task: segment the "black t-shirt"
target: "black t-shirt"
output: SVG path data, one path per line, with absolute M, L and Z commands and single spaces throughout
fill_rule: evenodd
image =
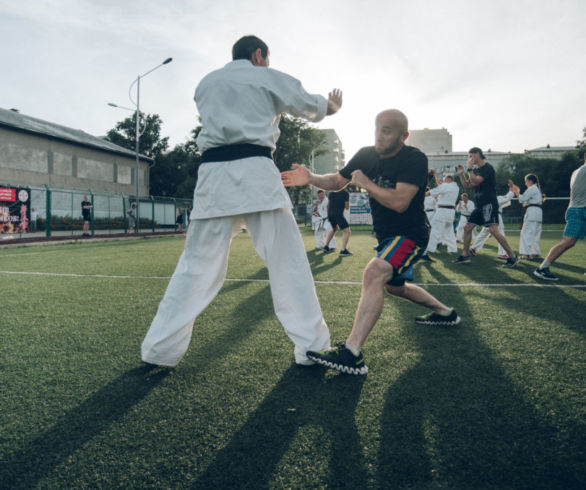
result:
M 497 202 L 496 185 L 496 177 L 494 168 L 487 161 L 482 167 L 474 169 L 473 172 L 478 176 L 483 177 L 483 182 L 478 186 L 474 188 L 475 192 L 475 201 L 476 207 L 478 207 L 491 203 Z
M 330 192 L 328 196 L 328 216 L 342 216 L 344 212 L 345 208 L 345 203 L 349 201 L 349 194 L 346 190 L 342 190 L 337 192 Z
M 90 209 L 88 208 L 84 208 L 84 206 L 90 206 L 92 205 L 91 202 L 87 201 L 82 201 L 81 205 L 82 209 L 82 215 L 85 220 L 90 220 Z
M 370 196 L 369 200 L 373 219 L 373 227 L 377 238 L 379 242 L 389 237 L 401 235 L 413 240 L 418 246 L 426 246 L 428 239 L 427 221 L 424 209 L 424 202 L 428 171 L 428 159 L 419 149 L 409 146 L 404 146 L 394 157 L 386 158 L 380 158 L 373 147 L 366 147 L 361 149 L 357 153 L 339 173 L 344 177 L 350 180 L 352 171 L 359 169 L 380 187 L 394 189 L 398 182 L 412 184 L 419 188 L 406 211 L 399 213 L 384 206 Z

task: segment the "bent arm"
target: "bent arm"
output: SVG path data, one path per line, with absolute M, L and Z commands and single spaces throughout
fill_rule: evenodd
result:
M 398 182 L 394 188 L 384 188 L 376 184 L 360 170 L 357 170 L 352 173 L 352 184 L 357 185 L 367 191 L 370 196 L 382 205 L 396 212 L 401 213 L 405 212 L 420 188 L 413 184 L 402 182 Z

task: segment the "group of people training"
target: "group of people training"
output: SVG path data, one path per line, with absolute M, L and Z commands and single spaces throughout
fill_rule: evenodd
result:
M 433 263 L 433 259 L 427 254 L 436 252 L 439 244 L 446 245 L 448 253 L 457 253 L 457 243 L 463 242 L 466 225 L 472 224 L 471 241 L 468 253 L 464 253 L 453 262 L 460 264 L 470 263 L 469 254 L 475 257 L 483 247 L 491 232 L 491 227 L 495 218 L 498 232 L 506 241 L 502 217 L 502 209 L 509 206 L 515 195 L 525 208 L 523 226 L 521 231 L 519 257 L 510 256 L 502 240 L 498 240 L 498 257 L 506 260 L 505 267 L 514 267 L 519 259 L 534 259 L 539 257 L 540 253 L 539 243 L 541 235 L 542 213 L 542 203 L 545 199 L 542 193 L 538 178 L 534 173 L 525 176 L 526 191 L 521 193 L 519 187 L 509 180 L 507 193 L 501 196 L 496 196 L 496 188 L 492 194 L 492 184 L 490 188 L 491 196 L 490 200 L 486 199 L 486 189 L 476 190 L 477 202 L 470 201 L 467 193 L 463 193 L 458 201 L 459 188 L 452 174 L 445 174 L 441 183 L 435 169 L 430 169 L 430 175 L 434 176 L 437 185 L 427 191 L 424 203 L 427 215 L 431 225 L 430 241 L 423 259 Z M 491 180 L 493 173 L 480 148 L 471 148 L 470 154 L 479 156 L 477 168 L 483 168 Z M 459 172 L 463 186 L 469 188 L 478 186 L 469 182 L 463 172 Z M 480 211 L 484 225 L 481 232 L 475 233 Z M 460 216 L 456 230 L 453 229 L 457 212 Z M 496 206 L 497 218 L 493 213 Z M 468 165 L 470 171 L 475 167 Z
M 375 118 L 375 144 L 359 150 L 343 169 L 336 173 L 318 175 L 295 163 L 291 170 L 280 173 L 272 159 L 279 133 L 279 115 L 283 112 L 315 122 L 338 112 L 342 105 L 342 91 L 334 89 L 325 97 L 307 92 L 296 78 L 269 68 L 269 48 L 256 36 L 244 36 L 233 45 L 231 62 L 204 77 L 196 88 L 195 101 L 203 125 L 196 142 L 202 154 L 194 196 L 192 219 L 187 231 L 185 248 L 142 345 L 142 360 L 148 364 L 173 367 L 181 360 L 189 344 L 195 319 L 218 293 L 225 279 L 230 241 L 244 227 L 249 231 L 255 249 L 267 266 L 275 313 L 294 345 L 295 362 L 300 365 L 321 364 L 350 374 L 364 374 L 368 371 L 361 349 L 381 314 L 385 292 L 428 308 L 429 313 L 414 319 L 417 324 L 435 326 L 460 324 L 460 318 L 454 308 L 445 305 L 421 287 L 407 282 L 413 278 L 413 266 L 422 257 L 429 240 L 424 204 L 428 171 L 427 157 L 416 148 L 404 144 L 409 134 L 407 117 L 397 109 L 384 110 Z M 291 210 L 292 205 L 285 187 L 310 185 L 326 191 L 339 191 L 352 184 L 368 191 L 372 213 L 374 233 L 378 242 L 376 253 L 364 269 L 361 295 L 351 331 L 345 342 L 331 348 L 330 335 L 319 304 L 311 271 L 300 232 Z M 480 202 L 481 214 L 471 216 L 472 222 L 480 225 L 497 218 L 484 207 L 497 202 L 489 188 L 494 179 L 477 153 L 471 152 L 469 176 L 465 180 L 480 189 L 486 203 Z M 471 225 L 465 225 L 464 238 L 467 252 L 471 234 Z M 332 222 L 328 237 L 341 224 Z M 507 243 L 509 255 L 515 257 Z

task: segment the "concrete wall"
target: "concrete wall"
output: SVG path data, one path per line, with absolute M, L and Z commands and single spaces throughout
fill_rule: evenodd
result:
M 77 189 L 131 195 L 136 193 L 135 175 L 136 167 L 135 159 L 54 139 L 0 127 L 0 184 L 15 184 L 35 186 L 42 186 L 46 184 L 53 188 Z M 139 172 L 139 191 L 142 197 L 148 195 L 148 164 L 141 161 Z

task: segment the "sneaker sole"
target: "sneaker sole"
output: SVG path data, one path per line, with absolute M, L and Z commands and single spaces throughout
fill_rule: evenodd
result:
M 461 319 L 458 315 L 456 319 L 457 320 L 449 321 L 438 321 L 420 320 L 416 319 L 415 322 L 420 325 L 431 326 L 442 326 L 440 327 L 449 326 L 456 326 L 461 323 Z
M 557 276 L 556 278 L 549 278 L 540 274 L 535 271 L 533 272 L 534 276 L 535 276 L 541 279 L 546 280 L 552 281 L 556 281 L 558 280 Z
M 323 366 L 339 371 L 346 374 L 359 375 L 366 375 L 368 371 L 368 367 L 366 365 L 360 368 L 354 368 L 330 362 L 317 357 L 311 356 L 308 355 L 308 358 Z

